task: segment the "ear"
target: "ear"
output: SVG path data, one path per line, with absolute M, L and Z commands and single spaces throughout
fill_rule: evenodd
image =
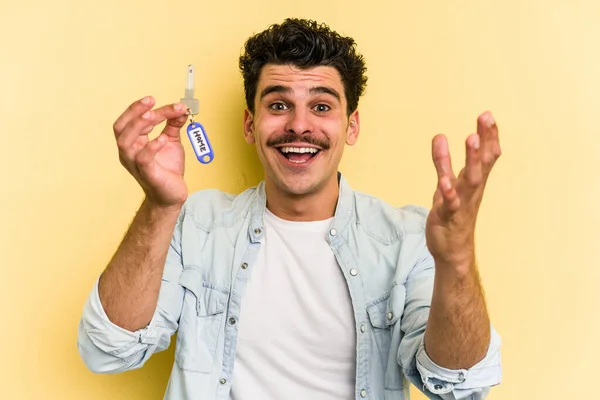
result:
M 247 109 L 246 108 L 244 115 L 244 135 L 247 143 L 252 144 L 256 143 L 255 142 L 254 131 L 254 118 L 251 112 Z
M 359 113 L 357 109 L 349 116 L 349 122 L 347 131 L 346 144 L 350 146 L 354 145 L 358 139 L 359 134 L 360 130 L 360 124 Z

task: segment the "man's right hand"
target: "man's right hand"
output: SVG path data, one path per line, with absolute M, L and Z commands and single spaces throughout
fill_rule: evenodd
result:
M 188 197 L 188 189 L 183 177 L 184 173 L 184 151 L 180 136 L 180 130 L 185 124 L 187 119 L 185 106 L 180 103 L 171 104 L 152 110 L 156 100 L 149 96 L 132 103 L 123 114 L 115 121 L 113 128 L 119 152 L 119 157 L 122 164 L 140 184 L 146 195 L 148 201 L 158 206 L 163 207 L 181 206 Z M 150 140 L 148 136 L 155 126 L 166 120 L 166 126 L 157 138 Z

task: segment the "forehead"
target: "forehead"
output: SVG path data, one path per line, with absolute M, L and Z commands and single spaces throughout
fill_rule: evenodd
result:
M 274 85 L 282 85 L 291 87 L 293 91 L 307 91 L 311 88 L 319 86 L 331 87 L 343 96 L 344 92 L 340 74 L 335 67 L 328 66 L 319 66 L 303 69 L 290 65 L 277 65 L 267 64 L 262 69 L 258 82 L 257 93 L 260 93 L 263 88 Z

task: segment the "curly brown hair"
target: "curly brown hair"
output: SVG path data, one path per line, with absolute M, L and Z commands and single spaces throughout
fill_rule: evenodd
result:
M 302 69 L 318 66 L 331 66 L 336 68 L 341 77 L 347 101 L 347 114 L 350 115 L 358 106 L 359 98 L 363 95 L 367 82 L 365 62 L 363 56 L 357 53 L 355 40 L 349 37 L 344 37 L 332 30 L 325 23 L 318 23 L 312 20 L 288 18 L 281 24 L 274 24 L 267 29 L 249 38 L 244 45 L 245 52 L 239 57 L 239 67 L 243 76 L 246 101 L 248 109 L 254 114 L 254 103 L 259 77 L 263 66 L 267 64 L 284 65 L 289 64 Z

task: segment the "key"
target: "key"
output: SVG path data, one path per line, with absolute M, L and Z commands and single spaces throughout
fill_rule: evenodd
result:
M 188 109 L 187 115 L 197 115 L 199 111 L 199 104 L 198 100 L 194 98 L 194 69 L 193 65 L 189 65 L 188 68 L 186 89 L 185 90 L 185 97 L 179 101 L 184 104 Z
M 198 161 L 204 164 L 210 163 L 214 158 L 214 153 L 213 149 L 203 125 L 193 119 L 192 115 L 197 115 L 199 112 L 199 104 L 198 100 L 194 98 L 194 69 L 193 65 L 188 65 L 187 82 L 185 92 L 185 97 L 180 100 L 188 109 L 187 115 L 190 117 L 190 122 L 187 128 L 187 134 L 195 154 Z

